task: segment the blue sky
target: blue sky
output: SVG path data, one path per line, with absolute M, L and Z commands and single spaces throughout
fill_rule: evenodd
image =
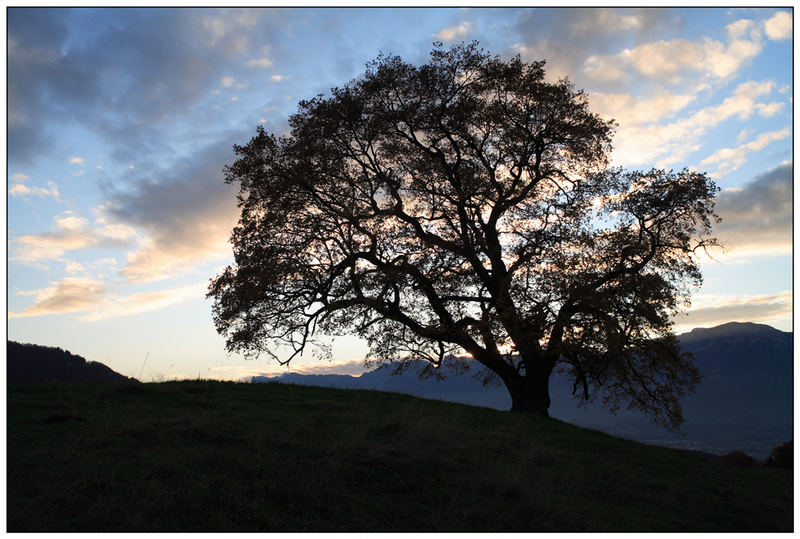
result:
M 65 348 L 128 375 L 151 379 L 194 377 L 229 379 L 280 371 L 277 365 L 227 354 L 211 320 L 211 302 L 203 298 L 209 279 L 232 261 L 228 237 L 237 217 L 233 187 L 223 184 L 222 168 L 233 161 L 232 144 L 246 144 L 259 124 L 281 134 L 298 102 L 355 79 L 380 52 L 397 54 L 414 63 L 426 62 L 434 39 L 449 43 L 477 40 L 484 49 L 506 58 L 519 54 L 524 60 L 544 59 L 549 77 L 566 77 L 588 93 L 594 111 L 618 121 L 613 163 L 628 168 L 689 168 L 707 171 L 722 189 L 716 206 L 724 221 L 716 230 L 727 249 L 702 262 L 706 284 L 694 294 L 691 310 L 676 321 L 678 331 L 736 320 L 767 323 L 785 331 L 792 328 L 792 9 L 635 9 L 320 8 L 310 9 L 8 9 L 7 90 L 8 339 Z M 333 364 L 303 358 L 292 365 L 294 371 L 357 372 L 367 348 L 353 338 L 336 339 Z

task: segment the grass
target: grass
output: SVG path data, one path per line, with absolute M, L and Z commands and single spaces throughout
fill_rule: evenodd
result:
M 792 472 L 780 469 L 735 467 L 694 457 L 683 452 L 631 442 L 553 420 L 395 394 L 280 385 L 191 381 L 136 385 L 118 384 L 8 385 L 7 516 L 8 531 L 527 531 L 792 531 Z

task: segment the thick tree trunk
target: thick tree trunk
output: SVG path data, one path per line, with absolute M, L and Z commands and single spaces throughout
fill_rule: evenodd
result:
M 549 418 L 550 397 L 549 392 L 549 379 L 553 368 L 539 363 L 538 368 L 528 369 L 524 376 L 520 376 L 514 383 L 506 383 L 508 389 L 512 399 L 511 411 L 523 411 Z

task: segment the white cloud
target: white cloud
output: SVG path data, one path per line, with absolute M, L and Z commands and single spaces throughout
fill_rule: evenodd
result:
M 101 235 L 109 238 L 113 238 L 119 240 L 128 240 L 133 238 L 136 233 L 135 229 L 127 225 L 119 223 L 109 223 L 105 217 L 99 217 L 94 222 L 96 228 L 95 230 Z M 103 210 L 103 207 L 99 207 L 97 211 L 102 214 Z
M 272 61 L 268 58 L 265 57 L 251 60 L 246 63 L 247 67 L 255 67 L 259 68 L 264 69 L 273 65 Z
M 700 110 L 688 117 L 682 118 L 667 125 L 655 124 L 644 126 L 629 126 L 621 125 L 615 137 L 613 158 L 616 164 L 624 166 L 655 162 L 660 168 L 681 160 L 689 153 L 702 147 L 703 137 L 709 128 L 713 127 L 732 117 L 746 121 L 757 109 L 756 99 L 771 92 L 774 85 L 771 81 L 749 81 L 738 86 L 730 97 L 725 98 L 721 104 Z
M 276 82 L 280 82 L 284 80 L 285 78 L 284 76 L 278 75 L 273 75 L 269 78 L 273 81 Z
M 451 41 L 457 39 L 462 39 L 466 37 L 471 30 L 472 24 L 467 22 L 465 22 L 457 26 L 446 28 L 435 34 L 433 37 L 442 41 Z
M 82 321 L 92 322 L 122 316 L 134 315 L 157 310 L 171 306 L 193 298 L 202 298 L 205 294 L 207 283 L 203 282 L 168 289 L 136 293 L 125 296 L 112 296 L 102 303 L 97 305 L 95 309 L 79 318 Z
M 75 231 L 87 229 L 89 223 L 85 218 L 75 215 L 70 211 L 66 211 L 64 217 L 55 217 L 54 220 L 57 226 L 61 229 L 67 231 Z
M 14 254 L 10 259 L 25 263 L 33 263 L 44 260 L 57 260 L 67 252 L 97 246 L 98 242 L 96 236 L 85 231 L 71 232 L 60 231 L 55 233 L 48 233 L 24 235 L 14 239 L 13 244 L 15 245 Z
M 703 67 L 706 54 L 705 48 L 711 43 L 695 42 L 681 39 L 666 41 L 660 41 L 643 44 L 633 49 L 627 49 L 614 59 L 623 63 L 630 63 L 635 70 L 648 77 L 661 79 L 665 78 L 675 80 L 681 72 L 688 69 L 699 70 Z
M 235 79 L 231 77 L 223 77 L 220 82 L 220 83 L 223 87 L 228 88 L 234 85 L 235 81 Z
M 49 189 L 40 187 L 30 187 L 20 183 L 14 184 L 10 186 L 8 192 L 11 196 L 18 197 L 36 196 L 37 197 L 52 197 L 57 200 L 60 200 L 60 195 L 56 184 L 52 182 L 48 182 Z
M 711 175 L 718 178 L 738 169 L 747 161 L 747 154 L 754 152 L 759 151 L 766 147 L 770 143 L 784 139 L 790 136 L 791 132 L 789 128 L 760 134 L 757 138 L 747 143 L 734 148 L 722 148 L 704 160 L 699 165 L 700 168 L 705 168 L 711 165 L 720 164 L 718 170 Z
M 768 38 L 774 40 L 779 40 L 791 38 L 793 25 L 791 14 L 786 11 L 780 11 L 764 22 L 764 29 Z
M 778 113 L 784 107 L 784 103 L 780 102 L 774 102 L 767 104 L 756 104 L 756 108 L 760 116 L 767 118 L 771 117 Z
M 719 169 L 712 175 L 718 178 L 730 173 L 739 168 L 747 162 L 747 154 L 762 150 L 769 144 L 776 141 L 784 139 L 792 134 L 788 127 L 777 131 L 771 131 L 768 133 L 762 133 L 757 137 L 746 144 L 743 144 L 734 148 L 721 148 L 700 162 L 700 168 L 705 168 L 711 165 L 720 164 Z
M 637 30 L 643 26 L 642 18 L 640 14 L 625 14 L 609 8 L 597 8 L 591 10 L 591 17 L 579 17 L 574 18 L 570 25 L 572 31 L 576 33 L 584 33 L 602 31 L 614 33 L 622 33 L 633 30 Z
M 755 57 L 761 52 L 763 45 L 759 35 L 755 34 L 753 40 L 738 39 L 731 42 L 726 49 L 719 44 L 715 43 L 706 51 L 706 57 L 704 70 L 719 79 L 726 79 L 736 74 L 739 70 L 743 63 Z
M 587 87 L 586 77 L 581 77 L 585 70 L 591 71 L 591 80 L 607 83 L 624 80 L 630 66 L 620 69 L 622 63 L 605 61 L 612 58 L 625 47 L 632 48 L 644 39 L 655 40 L 670 34 L 679 28 L 680 18 L 666 10 L 655 8 L 571 8 L 567 9 L 532 10 L 521 13 L 514 28 L 519 34 L 520 43 L 512 45 L 527 60 L 547 60 L 546 72 L 547 80 L 554 81 L 566 75 L 580 87 Z M 589 55 L 593 55 L 592 63 L 586 64 Z
M 726 29 L 730 38 L 735 40 L 740 38 L 744 36 L 747 32 L 755 27 L 754 21 L 747 19 L 741 19 L 727 25 Z
M 685 77 L 692 74 L 698 74 L 704 77 L 719 80 L 727 79 L 737 73 L 744 63 L 758 55 L 763 47 L 761 35 L 757 30 L 750 30 L 749 39 L 743 37 L 747 30 L 753 27 L 752 21 L 741 20 L 728 26 L 730 40 L 727 45 L 709 38 L 703 38 L 694 41 L 683 39 L 661 40 L 645 43 L 612 55 L 595 55 L 588 57 L 584 63 L 583 70 L 588 76 L 601 81 L 622 81 L 630 74 L 637 74 L 653 80 L 663 80 L 675 84 L 683 82 Z
M 10 179 L 13 181 L 19 182 L 23 182 L 29 179 L 30 179 L 27 175 L 20 173 L 16 173 L 12 175 Z
M 88 262 L 82 264 L 73 260 L 64 260 L 64 271 L 68 274 L 72 276 L 92 277 L 96 279 L 104 279 L 110 277 L 110 272 L 113 272 L 117 266 L 117 261 L 113 258 L 107 257 Z
M 645 98 L 637 98 L 629 94 L 619 94 L 591 93 L 590 102 L 593 111 L 605 117 L 615 119 L 619 125 L 626 127 L 656 122 L 685 108 L 695 99 L 693 95 L 683 94 L 673 94 L 665 91 L 661 91 Z
M 9 318 L 18 318 L 89 311 L 78 318 L 82 321 L 92 322 L 116 317 L 132 315 L 161 309 L 194 298 L 200 298 L 204 296 L 207 283 L 203 282 L 166 289 L 122 295 L 112 293 L 99 280 L 83 277 L 66 277 L 60 281 L 50 283 L 51 286 L 37 290 L 21 292 L 20 296 L 35 296 L 35 303 L 20 313 L 9 313 Z M 78 272 L 86 269 L 81 265 L 74 262 L 67 266 L 71 270 Z
M 85 311 L 95 307 L 101 303 L 107 291 L 103 284 L 93 279 L 67 277 L 58 282 L 51 282 L 51 286 L 38 290 L 29 291 L 20 293 L 22 295 L 30 295 L 36 298 L 34 304 L 20 313 L 9 313 L 9 318 L 17 318 Z
M 64 271 L 71 275 L 79 273 L 85 273 L 86 269 L 83 265 L 75 261 L 66 261 Z
M 585 74 L 596 81 L 605 82 L 611 82 L 622 81 L 627 78 L 628 74 L 624 68 L 624 64 L 617 61 L 615 58 L 607 56 L 599 56 L 595 55 L 587 58 L 584 64 L 583 70 Z
M 70 211 L 66 211 L 63 215 L 54 217 L 56 228 L 53 232 L 23 235 L 10 241 L 14 247 L 14 254 L 10 259 L 26 263 L 34 263 L 44 260 L 59 260 L 66 252 L 89 248 L 108 248 L 123 247 L 127 245 L 133 234 L 132 228 L 125 230 L 120 227 L 109 227 L 103 226 L 92 229 L 86 219 L 76 215 Z
M 84 159 L 81 157 L 70 157 L 69 159 L 69 163 L 72 164 L 82 164 L 84 163 Z
M 201 17 L 200 22 L 206 46 L 210 48 L 227 50 L 230 54 L 245 52 L 250 44 L 249 38 L 250 30 L 255 27 L 264 11 L 255 9 L 237 9 L 237 10 Z
M 752 135 L 753 131 L 751 128 L 744 128 L 739 134 L 737 137 L 737 143 L 741 144 L 744 140 L 748 138 Z

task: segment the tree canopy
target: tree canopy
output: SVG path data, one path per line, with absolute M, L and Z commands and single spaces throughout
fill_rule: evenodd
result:
M 247 145 L 234 146 L 238 159 L 226 169 L 226 182 L 239 184 L 240 219 L 232 234 L 235 262 L 211 282 L 209 296 L 214 298 L 214 320 L 230 351 L 270 355 L 285 363 L 316 343 L 318 334 L 351 334 L 365 338 L 378 362 L 426 359 L 435 367 L 448 355 L 470 355 L 507 385 L 514 409 L 548 415 L 548 379 L 555 368 L 574 378 L 576 395 L 590 400 L 599 396 L 612 410 L 626 403 L 671 428 L 682 422 L 679 396 L 693 389 L 700 378 L 690 356 L 679 351 L 670 318 L 688 305 L 690 291 L 702 282 L 696 252 L 717 243 L 710 235 L 716 187 L 705 174 L 691 171 L 625 171 L 608 166 L 614 125 L 590 111 L 587 96 L 566 80 L 546 81 L 543 61 L 502 60 L 471 43 L 444 49 L 437 43 L 427 64 L 415 67 L 396 56 L 379 56 L 359 79 L 299 104 L 286 136 L 269 135 L 261 126 Z

